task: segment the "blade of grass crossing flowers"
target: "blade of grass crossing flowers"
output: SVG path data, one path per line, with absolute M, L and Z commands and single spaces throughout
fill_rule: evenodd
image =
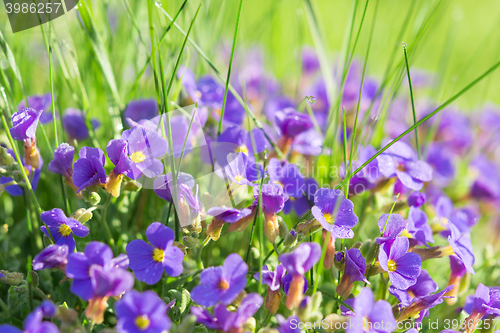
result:
M 347 130 L 346 119 L 345 108 L 344 106 L 342 110 L 343 128 L 343 145 L 344 165 L 344 174 L 347 176 L 344 178 L 347 178 L 348 168 L 347 170 L 348 165 L 347 154 Z M 346 200 L 348 197 L 349 189 L 347 188 L 345 194 Z M 349 181 L 346 182 L 349 183 Z
M 229 64 L 225 86 L 223 102 L 220 119 L 219 121 L 218 128 L 217 136 L 221 135 L 222 128 L 222 124 L 224 116 L 226 103 L 227 99 L 228 87 L 230 80 L 230 78 L 235 49 L 238 31 L 239 24 L 241 13 L 242 8 L 243 0 L 240 0 L 237 14 L 234 32 L 231 52 Z M 189 30 L 188 33 L 189 36 Z
M 405 60 L 407 75 L 410 93 L 412 110 L 414 125 L 416 122 L 416 115 L 414 99 L 412 85 L 410 71 L 407 54 L 406 48 L 406 44 L 403 43 L 404 56 Z M 418 158 L 420 159 L 420 153 L 418 137 L 418 131 L 416 127 L 415 129 L 415 138 L 417 154 L 418 154 Z
M 257 127 L 262 130 L 267 139 L 280 159 L 284 158 L 283 154 L 279 148 L 272 140 L 264 129 L 260 121 L 258 120 L 250 109 L 251 108 L 245 108 L 244 100 L 233 86 L 229 82 L 228 88 L 240 104 L 246 111 L 248 115 L 252 120 Z M 215 73 L 225 85 L 226 82 L 220 71 L 219 71 L 200 47 L 189 36 L 188 40 L 193 46 L 201 57 L 206 61 L 209 66 Z M 174 21 L 174 25 L 182 35 L 186 36 L 186 32 Z M 171 16 L 162 8 L 158 8 L 169 20 L 173 20 Z
M 500 66 L 500 61 L 492 66 L 486 71 L 453 96 L 446 101 L 437 108 L 417 122 L 381 149 L 364 163 L 354 171 L 351 175 L 351 177 L 358 173 L 360 171 L 378 156 L 384 152 L 393 145 L 409 133 L 416 129 L 416 128 L 435 115 L 440 111 L 449 105 L 461 96 L 494 71 Z M 335 188 L 337 189 L 343 185 L 344 181 L 341 181 Z

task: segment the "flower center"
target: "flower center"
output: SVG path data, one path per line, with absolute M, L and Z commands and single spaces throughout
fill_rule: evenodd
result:
M 66 237 L 70 235 L 71 234 L 71 230 L 70 227 L 65 224 L 61 224 L 59 227 L 59 231 L 61 235 Z
M 160 249 L 156 248 L 153 252 L 153 260 L 157 262 L 163 262 L 164 256 L 164 251 Z
M 333 219 L 332 215 L 329 213 L 325 213 L 323 214 L 326 221 L 330 224 L 332 223 Z
M 229 287 L 229 282 L 225 279 L 221 279 L 219 283 L 218 288 L 222 290 L 227 290 Z
M 403 171 L 403 172 L 407 170 L 405 165 L 403 164 L 398 164 L 397 169 L 399 171 Z
M 450 244 L 449 246 L 445 246 L 440 248 L 441 254 L 441 256 L 446 256 L 455 255 L 455 253 Z
M 240 175 L 238 175 L 234 177 L 237 182 L 239 182 L 244 179 L 244 177 Z
M 245 146 L 247 145 L 241 145 L 243 146 L 239 146 L 236 150 L 237 153 L 240 152 L 247 154 L 248 154 L 249 151 L 247 147 Z
M 363 331 L 370 331 L 371 329 L 371 324 L 368 318 L 367 317 L 363 317 Z
M 135 322 L 136 326 L 140 329 L 138 330 L 145 330 L 150 326 L 150 322 L 149 318 L 145 315 L 140 316 L 136 317 Z
M 389 260 L 387 266 L 388 264 L 388 268 L 389 272 L 393 272 L 396 271 L 397 267 L 396 262 L 393 260 Z
M 131 157 L 130 155 L 131 160 L 135 163 L 139 163 L 143 162 L 146 158 L 145 154 L 144 153 L 140 151 L 135 151 L 137 152 L 132 153 Z

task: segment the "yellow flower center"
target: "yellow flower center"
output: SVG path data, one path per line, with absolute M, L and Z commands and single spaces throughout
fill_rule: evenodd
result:
M 243 146 L 239 146 L 236 150 L 237 153 L 240 152 L 247 154 L 248 154 L 249 151 L 247 147 L 245 146 L 247 145 L 241 145 Z
M 71 230 L 70 227 L 65 224 L 61 224 L 59 227 L 59 231 L 61 235 L 66 237 L 70 235 L 71 234 Z
M 244 179 L 244 177 L 240 175 L 238 175 L 234 177 L 237 182 L 239 182 Z
M 412 235 L 407 231 L 409 230 L 404 229 L 401 234 L 401 236 L 409 238 L 412 238 Z
M 369 331 L 371 330 L 371 326 L 372 326 L 368 318 L 367 317 L 363 317 L 363 331 Z
M 387 266 L 388 264 L 388 268 L 389 272 L 393 272 L 396 271 L 397 267 L 396 262 L 393 260 L 389 260 Z
M 156 248 L 153 252 L 153 260 L 157 262 L 163 262 L 164 256 L 164 251 L 160 249 Z
M 220 288 L 218 289 L 227 290 L 229 287 L 229 282 L 225 279 L 221 279 L 218 286 Z
M 131 157 L 130 155 L 131 160 L 135 163 L 139 163 L 143 162 L 146 158 L 145 154 L 144 153 L 140 151 L 135 151 L 137 152 L 132 153 Z
M 145 330 L 150 326 L 150 322 L 149 318 L 145 315 L 140 316 L 136 317 L 135 322 L 136 326 L 140 329 L 138 330 Z
M 325 213 L 323 214 L 326 221 L 331 224 L 333 220 L 333 218 L 331 214 L 329 213 Z
M 450 244 L 449 246 L 441 247 L 440 249 L 441 253 L 441 257 L 444 256 L 450 256 L 456 254 Z

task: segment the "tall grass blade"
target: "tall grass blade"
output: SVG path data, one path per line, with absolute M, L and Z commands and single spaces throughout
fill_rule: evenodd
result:
M 407 75 L 410 93 L 412 110 L 414 124 L 417 122 L 416 117 L 415 105 L 414 100 L 412 85 L 410 71 L 408 60 L 408 58 L 406 48 L 406 44 L 403 43 L 404 56 L 405 60 Z M 420 153 L 418 137 L 418 131 L 416 127 L 415 129 L 415 134 L 416 148 L 418 156 L 419 160 L 420 158 Z
M 20 86 L 23 93 L 26 104 L 27 105 L 28 105 L 27 96 L 28 96 L 25 88 L 19 68 L 17 65 L 15 58 L 8 44 L 4 38 L 4 37 L 0 30 L 0 47 L 4 53 L 15 76 Z

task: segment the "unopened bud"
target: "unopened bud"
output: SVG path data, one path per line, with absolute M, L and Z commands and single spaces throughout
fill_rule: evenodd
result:
M 284 239 L 283 245 L 288 248 L 294 247 L 297 243 L 297 233 L 292 229 L 286 236 Z
M 344 269 L 345 260 L 345 256 L 343 251 L 339 251 L 335 253 L 333 262 L 335 267 L 341 271 L 345 270 Z
M 266 296 L 265 307 L 272 315 L 276 314 L 279 308 L 281 300 L 281 292 L 279 289 L 275 291 L 273 291 L 269 288 Z
M 24 179 L 22 172 L 19 170 L 14 170 L 11 175 L 12 179 L 16 182 L 18 183 L 23 181 Z
M 57 314 L 56 314 L 55 318 L 65 323 L 70 323 L 75 322 L 78 318 L 78 313 L 73 309 L 68 308 L 67 304 L 63 303 L 62 305 L 58 306 Z
M 123 181 L 122 189 L 125 191 L 129 191 L 133 192 L 137 191 L 141 189 L 141 184 L 134 180 Z
M 28 286 L 24 284 L 21 284 L 21 285 L 14 287 L 14 291 L 19 294 L 27 294 L 28 292 Z
M 31 270 L 28 274 L 28 279 L 31 279 L 32 284 L 33 288 L 35 288 L 39 286 L 39 279 L 38 275 L 35 271 Z
M 13 157 L 9 154 L 7 149 L 3 147 L 0 147 L 0 166 L 10 167 L 15 161 Z
M 101 199 L 98 193 L 85 190 L 81 192 L 81 193 L 84 200 L 89 203 L 93 206 L 98 205 Z
M 335 239 L 327 232 L 323 231 L 323 241 L 327 241 L 328 242 L 324 260 L 323 263 L 325 269 L 330 269 L 333 264 L 334 260 L 335 252 Z M 326 237 L 328 237 L 328 240 L 325 240 Z
M 279 226 L 277 216 L 276 214 L 265 214 L 265 219 L 264 232 L 266 236 L 271 243 L 274 243 L 279 233 Z
M 178 306 L 173 306 L 170 312 L 169 313 L 170 318 L 175 322 L 179 320 L 181 316 L 181 314 L 180 310 Z
M 90 220 L 93 216 L 92 212 L 93 211 L 82 208 L 79 209 L 70 215 L 70 217 L 77 220 L 81 223 L 84 223 Z
M 288 227 L 287 226 L 285 222 L 282 218 L 278 216 L 279 232 L 279 234 L 281 239 L 285 239 L 289 233 Z
M 24 278 L 22 274 L 17 272 L 11 272 L 4 270 L 0 270 L 0 271 L 4 276 L 5 277 L 0 277 L 0 282 L 15 286 L 19 285 L 22 281 L 23 283 Z
M 360 241 L 357 242 L 351 247 L 354 248 L 360 249 L 362 247 L 363 243 Z
M 184 236 L 183 239 L 183 244 L 188 248 L 194 248 L 198 246 L 199 244 L 199 240 L 196 238 L 188 236 Z

